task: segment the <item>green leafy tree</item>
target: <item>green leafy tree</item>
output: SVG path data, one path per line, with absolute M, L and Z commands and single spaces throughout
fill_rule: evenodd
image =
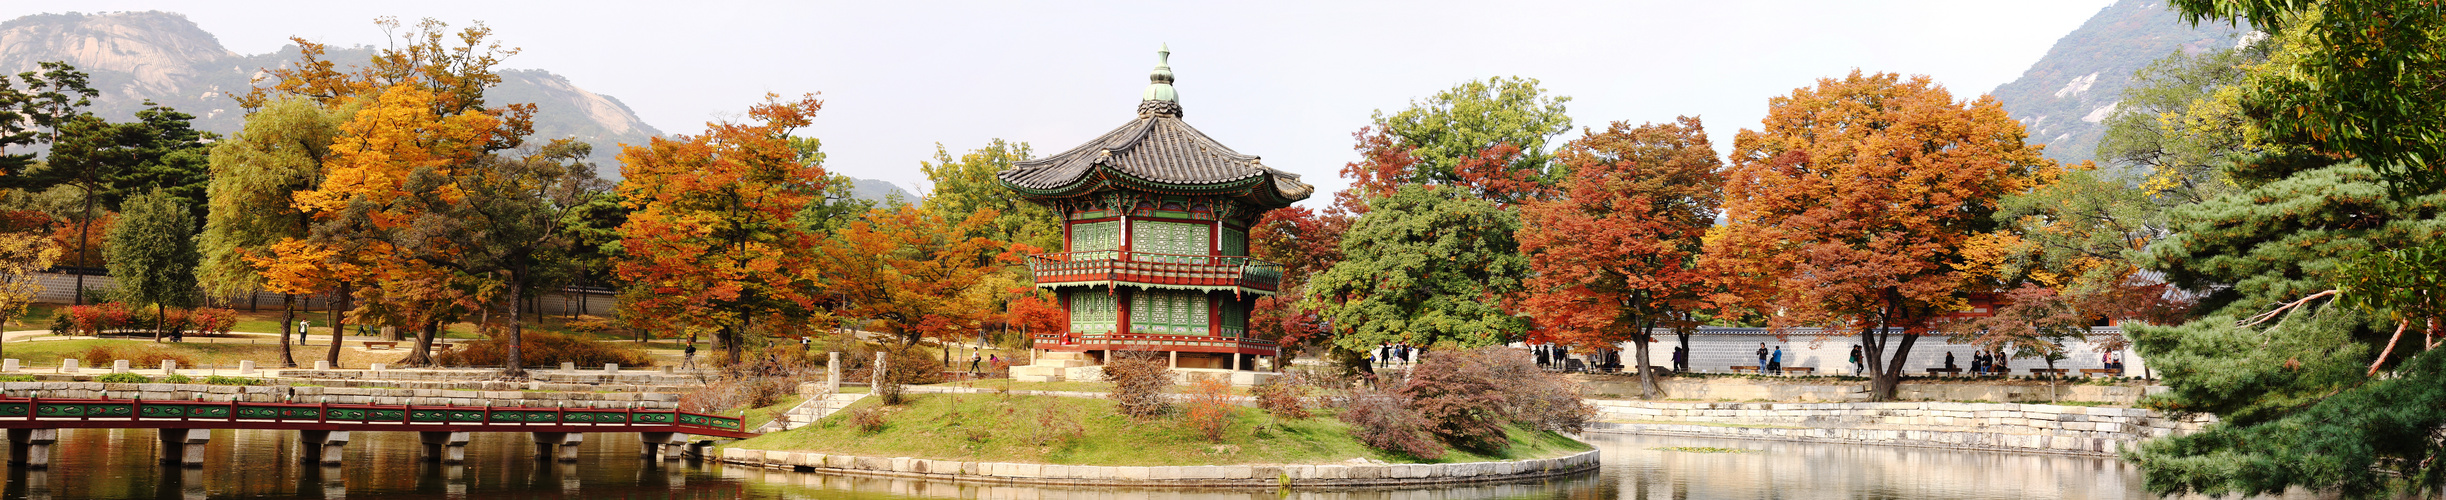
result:
M 334 139 L 352 110 L 332 110 L 305 98 L 279 99 L 248 115 L 243 131 L 215 144 L 210 156 L 207 212 L 199 242 L 201 261 L 198 271 L 199 284 L 210 295 L 224 297 L 248 295 L 269 289 L 260 271 L 247 258 L 271 255 L 270 246 L 285 239 L 305 238 L 310 216 L 295 206 L 292 194 L 315 186 Z M 282 332 L 293 332 L 296 318 L 295 295 L 283 294 Z M 281 335 L 283 367 L 297 366 L 288 348 L 290 335 Z
M 459 196 L 419 196 L 417 202 L 430 205 L 419 213 L 431 220 L 421 226 L 448 234 L 461 258 L 445 262 L 486 283 L 484 287 L 502 289 L 492 304 L 507 314 L 505 372 L 515 375 L 522 372 L 521 348 L 526 308 L 518 306 L 534 292 L 564 286 L 574 262 L 566 257 L 581 251 L 583 242 L 561 221 L 596 194 L 609 191 L 610 184 L 594 176 L 594 166 L 584 160 L 592 154 L 588 144 L 564 138 L 556 140 L 525 157 L 493 157 L 436 181 L 453 189 L 419 190 L 426 193 L 455 193 Z M 413 240 L 433 236 L 420 230 L 404 233 Z M 401 241 L 403 248 L 415 242 Z
M 1508 204 L 1535 198 L 1568 174 L 1554 162 L 1548 143 L 1554 138 L 1571 130 L 1572 123 L 1565 110 L 1570 97 L 1549 96 L 1535 78 L 1499 77 L 1462 83 L 1390 115 L 1379 110 L 1371 116 L 1371 124 L 1354 134 L 1362 160 L 1345 166 L 1343 176 L 1353 179 L 1353 189 L 1337 194 L 1337 204 L 1356 213 L 1366 198 L 1389 194 L 1404 184 L 1465 185 L 1480 196 Z
M 2254 71 L 2240 90 L 2245 114 L 2255 118 L 2251 128 L 2282 143 L 2296 144 L 2364 160 L 2400 195 L 2411 196 L 2446 191 L 2446 116 L 2446 91 L 2437 84 L 2446 77 L 2446 11 L 2422 0 L 2172 0 L 2174 5 L 2193 23 L 2210 20 L 2246 23 L 2272 35 L 2275 47 L 2265 71 Z
M 878 207 L 877 201 L 860 199 L 854 196 L 855 179 L 842 174 L 828 174 L 821 198 L 797 214 L 796 218 L 802 226 L 819 233 L 834 233 L 846 228 L 848 224 Z M 822 165 L 826 157 L 821 151 L 821 140 L 817 138 L 789 137 L 788 141 L 792 149 L 797 151 L 801 162 L 812 165 Z
M 2203 309 L 2244 318 L 2335 287 L 2333 279 L 2339 267 L 2357 256 L 2439 237 L 2441 208 L 2446 208 L 2446 194 L 2434 194 L 2406 200 L 2391 198 L 2379 174 L 2357 161 L 2306 170 L 2199 203 L 2174 208 L 2171 215 L 2176 233 L 2149 247 L 2142 260 L 2144 266 L 2163 271 L 2170 282 L 2187 290 L 2216 290 L 2201 301 Z M 2254 164 L 2253 168 L 2292 169 L 2290 161 L 2278 161 L 2279 165 Z
M 1014 196 L 998 182 L 996 175 L 1016 162 L 1032 158 L 1031 146 L 1023 142 L 1015 144 L 994 138 L 984 146 L 954 158 L 940 143 L 933 161 L 921 163 L 921 169 L 933 185 L 922 204 L 927 210 L 954 221 L 964 221 L 974 214 L 991 210 L 997 216 L 980 228 L 984 233 L 971 235 L 998 241 L 1023 244 L 1042 249 L 1060 248 L 1063 231 L 1059 215 L 1043 205 L 1024 201 Z
M 194 241 L 196 225 L 191 212 L 177 198 L 162 191 L 155 191 L 127 200 L 121 221 L 111 226 L 106 256 L 109 270 L 119 285 L 119 296 L 140 306 L 150 305 L 157 308 L 155 340 L 159 341 L 164 331 L 161 322 L 168 307 L 187 307 L 195 293 L 195 271 L 198 257 Z
M 1369 202 L 1369 211 L 1354 222 L 1339 244 L 1345 257 L 1326 271 L 1310 278 L 1306 292 L 1336 329 L 1335 346 L 1357 352 L 1389 341 L 1439 348 L 1466 348 L 1516 342 L 1529 324 L 1500 305 L 1502 299 L 1520 291 L 1530 263 L 1519 251 L 1513 234 L 1520 228 L 1518 214 L 1454 187 L 1410 185 Z

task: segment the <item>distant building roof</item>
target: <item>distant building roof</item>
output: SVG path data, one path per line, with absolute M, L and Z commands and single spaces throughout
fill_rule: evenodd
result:
M 1138 110 L 1138 118 L 1080 146 L 1043 158 L 1019 162 L 998 174 L 1002 183 L 1032 198 L 1066 198 L 1117 187 L 1151 192 L 1235 196 L 1269 208 L 1287 206 L 1312 195 L 1315 188 L 1299 180 L 1301 176 L 1263 166 L 1258 156 L 1240 154 L 1184 123 L 1165 49 Z

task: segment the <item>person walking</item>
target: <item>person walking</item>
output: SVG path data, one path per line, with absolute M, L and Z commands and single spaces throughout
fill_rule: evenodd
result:
M 1672 355 L 1672 371 L 1676 373 L 1683 373 L 1686 369 L 1686 351 L 1681 347 L 1676 346 Z
M 1549 362 L 1548 354 L 1543 345 L 1531 345 L 1534 354 L 1534 358 L 1537 365 L 1542 369 L 1548 368 Z
M 686 345 L 683 352 L 683 361 L 682 368 L 693 369 L 697 367 L 693 360 L 693 358 L 697 351 L 692 338 Z
M 1863 352 L 1860 345 L 1853 345 L 1850 350 L 1849 359 L 1854 369 L 1854 376 L 1860 376 L 1864 371 L 1863 357 Z
M 1765 374 L 1768 367 L 1769 350 L 1764 342 L 1761 342 L 1756 352 L 1758 360 L 1757 373 L 1761 374 Z
M 1775 346 L 1770 363 L 1770 368 L 1777 375 L 1783 375 L 1781 362 L 1782 354 L 1781 346 Z

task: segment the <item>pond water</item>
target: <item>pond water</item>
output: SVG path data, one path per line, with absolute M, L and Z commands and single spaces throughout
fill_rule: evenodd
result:
M 184 470 L 155 464 L 157 441 L 153 430 L 63 430 L 50 471 L 9 470 L 0 497 L 69 499 L 230 498 L 455 498 L 824 499 L 980 498 L 1346 499 L 1609 498 L 1638 499 L 1969 499 L 2144 498 L 2135 469 L 2111 459 L 1910 448 L 1598 434 L 1587 437 L 1604 451 L 1599 471 L 1566 477 L 1515 483 L 1356 490 L 1154 490 L 1135 488 L 1034 487 L 835 476 L 683 462 L 651 464 L 637 457 L 638 439 L 628 434 L 589 434 L 575 465 L 534 461 L 530 436 L 523 433 L 475 433 L 465 466 L 430 465 L 417 458 L 422 447 L 413 433 L 356 433 L 341 467 L 297 463 L 295 431 L 217 431 L 209 445 L 205 468 Z

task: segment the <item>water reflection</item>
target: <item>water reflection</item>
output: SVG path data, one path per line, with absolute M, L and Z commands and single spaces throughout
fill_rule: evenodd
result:
M 464 466 L 446 466 L 420 461 L 421 444 L 413 433 L 357 433 L 347 447 L 345 466 L 331 467 L 301 462 L 296 432 L 217 431 L 208 447 L 205 468 L 184 470 L 156 464 L 158 442 L 152 430 L 63 430 L 51 470 L 9 469 L 0 497 L 73 499 L 200 498 L 438 498 L 874 499 L 895 498 L 1019 499 L 1234 499 L 1417 500 L 1505 498 L 1738 499 L 1888 498 L 2001 499 L 2071 498 L 2144 499 L 2135 470 L 2112 459 L 1904 448 L 1594 434 L 1589 439 L 1604 451 L 1604 466 L 1594 473 L 1536 481 L 1404 489 L 1273 489 L 1179 490 L 1134 488 L 1040 487 L 842 476 L 687 463 L 648 462 L 639 458 L 637 438 L 618 434 L 591 435 L 580 447 L 578 463 L 538 461 L 528 434 L 475 434 Z M 1707 447 L 1742 450 L 1736 454 L 1659 450 L 1670 447 Z

